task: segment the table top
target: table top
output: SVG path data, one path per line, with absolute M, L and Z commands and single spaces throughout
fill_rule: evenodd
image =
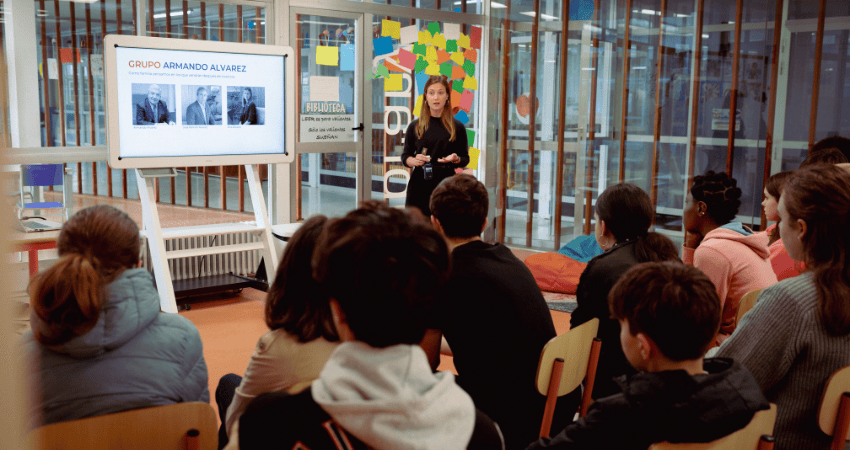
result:
M 26 232 L 15 230 L 10 233 L 11 239 L 14 245 L 29 244 L 33 244 L 54 242 L 59 238 L 60 230 L 45 231 L 37 232 Z
M 277 238 L 285 241 L 289 239 L 294 233 L 302 224 L 302 222 L 295 222 L 297 223 L 280 224 L 272 225 L 272 234 Z

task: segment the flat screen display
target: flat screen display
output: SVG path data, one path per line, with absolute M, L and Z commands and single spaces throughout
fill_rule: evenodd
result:
M 108 47 L 107 58 L 108 82 L 109 132 L 117 131 L 117 140 L 110 134 L 110 159 L 115 167 L 171 167 L 281 162 L 289 153 L 287 97 L 287 80 L 293 76 L 287 69 L 287 54 L 278 49 L 277 54 L 251 53 L 267 46 L 189 41 L 172 39 L 136 38 L 142 42 L 121 42 Z M 157 43 L 170 46 L 182 44 L 190 49 L 151 48 Z M 223 47 L 222 51 L 200 50 L 211 45 Z M 119 41 L 120 36 L 108 36 Z

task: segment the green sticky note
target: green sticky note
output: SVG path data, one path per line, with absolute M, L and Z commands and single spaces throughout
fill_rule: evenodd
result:
M 414 44 L 413 45 L 413 49 L 412 53 L 425 56 L 426 54 L 426 45 L 424 44 L 420 44 L 416 43 Z
M 455 40 L 447 40 L 446 43 L 446 51 L 452 53 L 450 52 L 455 52 L 458 50 L 457 47 L 457 41 Z
M 453 90 L 459 93 L 463 93 L 463 80 L 457 79 L 452 81 L 452 90 Z
M 423 71 L 428 65 L 428 62 L 425 60 L 420 58 L 416 61 L 414 69 L 414 73 L 419 73 Z
M 394 74 L 396 73 L 388 75 L 390 77 L 384 78 L 384 92 L 395 91 L 403 91 L 403 81 L 402 74 Z
M 433 22 L 427 25 L 428 30 L 432 36 L 440 31 L 440 27 L 439 23 Z
M 446 76 L 447 78 L 451 77 L 452 68 L 452 64 L 449 62 L 447 62 L 440 65 L 440 74 Z
M 466 60 L 463 65 L 463 68 L 467 75 L 474 75 L 475 71 L 475 65 L 472 61 Z
M 468 146 L 473 146 L 474 144 L 475 135 L 476 135 L 475 131 L 468 129 L 466 129 L 467 136 L 468 140 Z
M 383 65 L 378 66 L 377 71 L 378 76 L 381 77 L 389 78 L 390 74 L 389 75 L 389 70 L 386 66 L 382 64 Z

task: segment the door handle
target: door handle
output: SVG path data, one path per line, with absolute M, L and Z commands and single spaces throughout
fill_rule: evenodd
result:
M 362 131 L 364 130 L 364 125 L 363 123 L 359 123 L 361 124 L 357 127 L 353 127 L 352 130 L 353 131 L 357 130 Z

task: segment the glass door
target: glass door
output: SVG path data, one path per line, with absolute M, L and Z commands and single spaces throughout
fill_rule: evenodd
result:
M 368 199 L 369 187 L 362 185 L 365 178 L 359 175 L 370 168 L 371 160 L 363 157 L 364 146 L 362 86 L 364 73 L 362 67 L 363 41 L 358 38 L 363 26 L 363 14 L 294 7 L 290 9 L 292 20 L 290 42 L 296 54 L 296 71 L 299 77 L 296 93 L 297 110 L 296 163 L 299 179 L 297 186 L 300 202 L 296 211 L 299 218 L 306 218 L 316 214 L 323 214 L 330 217 L 343 215 L 356 207 L 359 202 Z

